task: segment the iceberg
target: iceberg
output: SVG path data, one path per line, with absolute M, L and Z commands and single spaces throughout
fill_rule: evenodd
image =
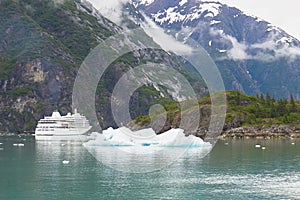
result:
M 205 142 L 200 138 L 191 135 L 187 137 L 184 133 L 184 130 L 180 129 L 172 129 L 159 135 L 155 134 L 154 129 L 145 129 L 138 131 L 132 131 L 126 127 L 122 127 L 117 129 L 109 128 L 101 133 L 92 133 L 89 137 L 89 141 L 82 144 L 90 154 L 107 166 L 119 171 L 133 173 L 140 173 L 151 172 L 162 169 L 170 165 L 176 161 L 184 161 L 184 159 L 200 159 L 208 154 L 211 150 L 213 145 L 207 142 Z
M 122 127 L 117 129 L 109 128 L 100 133 L 93 132 L 90 137 L 91 140 L 83 144 L 85 147 L 100 146 L 137 146 L 142 147 L 173 147 L 192 148 L 207 147 L 211 147 L 211 144 L 202 140 L 202 139 L 192 135 L 186 136 L 183 129 L 172 129 L 163 133 L 159 135 L 156 134 L 152 128 L 136 131 L 132 131 L 126 127 Z

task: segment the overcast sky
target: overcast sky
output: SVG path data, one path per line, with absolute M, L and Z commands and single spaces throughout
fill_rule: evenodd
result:
M 230 6 L 234 6 L 243 11 L 245 11 L 249 14 L 254 15 L 272 23 L 272 24 L 281 28 L 291 35 L 295 37 L 300 40 L 300 0 L 286 0 L 282 1 L 278 0 L 218 0 L 222 3 L 224 3 Z M 114 12 L 102 4 L 111 4 L 108 6 L 118 6 L 120 1 L 128 1 L 126 0 L 88 0 L 93 3 L 95 7 L 101 9 L 99 10 L 103 12 L 107 12 L 103 15 L 113 16 Z M 102 2 L 105 1 L 105 3 Z
M 218 0 L 222 3 L 232 6 L 236 7 L 241 10 L 261 18 L 273 24 L 274 25 L 279 27 L 286 31 L 289 34 L 295 37 L 300 40 L 300 0 L 286 0 L 282 1 L 278 0 Z

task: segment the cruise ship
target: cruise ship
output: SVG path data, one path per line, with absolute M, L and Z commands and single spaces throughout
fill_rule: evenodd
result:
M 88 131 L 92 128 L 89 123 L 89 122 L 86 118 L 86 117 L 77 112 L 76 108 L 74 114 L 68 113 L 67 115 L 63 116 L 57 111 L 53 111 L 52 116 L 45 116 L 44 119 L 40 119 L 35 130 L 35 139 L 38 140 L 72 140 L 83 139 L 85 138 Z

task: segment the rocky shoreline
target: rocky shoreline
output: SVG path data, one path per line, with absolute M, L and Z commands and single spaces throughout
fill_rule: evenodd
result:
M 0 132 L 0 136 L 31 136 L 35 133 L 33 132 L 28 132 L 17 134 L 19 133 L 14 133 Z
M 290 126 L 286 125 L 277 125 L 279 126 L 263 127 L 242 127 L 230 129 L 222 133 L 221 137 L 225 138 L 228 137 L 261 137 L 265 138 L 270 137 L 285 137 L 300 138 L 300 129 L 296 127 L 291 128 Z
M 233 128 L 225 131 L 218 137 L 223 138 L 242 138 L 246 137 L 255 138 L 276 138 L 285 137 L 296 138 L 300 138 L 300 128 L 296 127 L 291 128 L 289 125 L 277 125 L 279 126 L 263 127 L 243 127 Z M 28 132 L 20 134 L 0 132 L 0 136 L 29 136 L 35 133 L 32 132 Z M 199 137 L 205 137 L 206 133 L 196 133 L 195 135 Z

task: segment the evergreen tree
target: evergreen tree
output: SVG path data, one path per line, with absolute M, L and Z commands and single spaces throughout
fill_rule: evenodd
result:
M 291 108 L 291 112 L 296 112 L 296 106 L 293 95 L 291 93 L 290 95 L 290 100 Z
M 241 105 L 241 101 L 240 92 L 237 92 L 236 99 L 236 105 L 239 106 Z
M 266 96 L 266 102 L 267 106 L 270 106 L 271 104 L 271 98 L 269 93 L 267 91 Z
M 262 102 L 264 105 L 265 101 L 264 96 L 261 92 L 260 97 L 261 104 Z
M 273 105 L 276 103 L 275 97 L 273 95 L 271 101 Z
M 287 100 L 285 99 L 282 99 L 278 100 L 277 117 L 278 116 L 282 116 L 287 113 L 287 109 L 286 104 L 287 106 Z

